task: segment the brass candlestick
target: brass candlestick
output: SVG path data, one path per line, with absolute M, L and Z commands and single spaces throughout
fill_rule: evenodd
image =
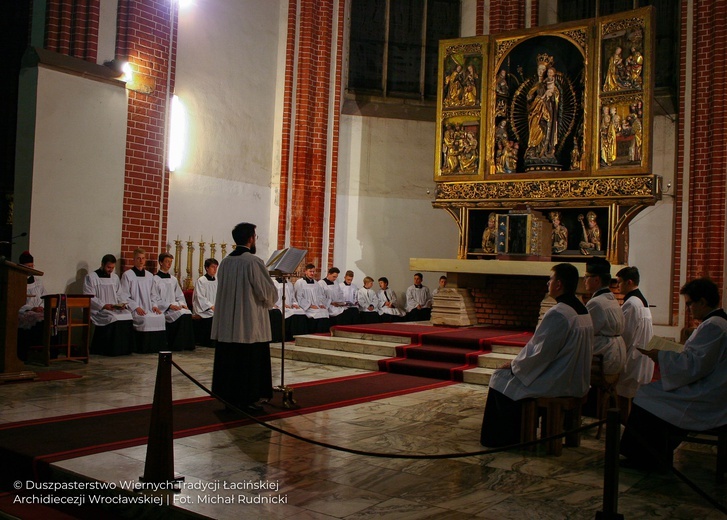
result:
M 200 250 L 199 255 L 199 267 L 198 272 L 200 278 L 204 273 L 204 265 L 205 257 L 204 259 L 205 246 L 205 242 L 201 241 L 200 240 L 199 246 Z M 203 237 L 201 237 L 202 241 Z
M 182 244 L 178 237 L 174 242 L 175 244 L 174 272 L 174 274 L 181 286 L 181 260 Z
M 227 244 L 223 242 L 222 244 L 221 242 L 221 250 L 222 258 L 224 258 L 225 257 L 227 253 L 226 252 L 226 248 Z
M 187 242 L 187 266 L 186 270 L 187 276 L 185 280 L 184 286 L 185 290 L 193 289 L 193 283 L 191 275 L 192 273 L 192 266 L 194 247 L 193 243 L 190 238 Z
M 212 242 L 210 242 L 210 254 L 211 258 L 215 258 L 216 248 L 216 242 L 215 244 L 214 239 L 212 236 Z

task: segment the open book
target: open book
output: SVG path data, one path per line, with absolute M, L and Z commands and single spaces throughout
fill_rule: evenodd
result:
M 274 252 L 266 263 L 266 267 L 271 274 L 277 275 L 293 273 L 295 270 L 305 257 L 307 250 L 302 250 L 291 247 L 284 249 L 278 250 Z
M 669 351 L 680 352 L 684 349 L 684 345 L 675 341 L 671 340 L 661 337 L 657 336 L 653 336 L 647 345 L 645 349 L 638 349 L 648 351 L 654 349 Z

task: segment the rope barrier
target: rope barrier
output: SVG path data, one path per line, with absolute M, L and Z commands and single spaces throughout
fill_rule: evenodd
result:
M 550 441 L 574 433 L 581 433 L 598 427 L 608 422 L 607 420 L 601 420 L 555 435 L 527 442 L 500 447 L 468 452 L 437 454 L 430 455 L 426 454 L 409 454 L 372 452 L 340 446 L 304 437 L 267 423 L 244 411 L 235 406 L 213 392 L 189 374 L 172 359 L 171 364 L 183 375 L 204 392 L 223 403 L 227 407 L 236 411 L 256 423 L 270 430 L 306 443 L 337 451 L 364 456 L 383 458 L 422 460 L 449 459 L 470 457 L 493 454 L 514 450 L 519 450 Z M 716 509 L 727 515 L 727 508 L 694 483 L 678 470 L 672 467 L 672 472 L 697 494 L 706 500 Z M 643 438 L 639 439 L 647 450 L 653 453 L 653 448 Z

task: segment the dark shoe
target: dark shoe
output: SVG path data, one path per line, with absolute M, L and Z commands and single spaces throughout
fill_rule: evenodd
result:
M 247 405 L 242 409 L 249 411 L 256 412 L 263 411 L 264 409 L 262 405 L 255 403 Z

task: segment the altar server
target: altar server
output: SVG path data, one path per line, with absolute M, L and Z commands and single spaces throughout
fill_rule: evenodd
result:
M 282 329 L 283 309 L 285 318 L 285 341 L 293 341 L 295 336 L 307 334 L 308 330 L 308 320 L 305 311 L 301 308 L 296 299 L 294 286 L 288 279 L 281 277 L 272 279 L 276 288 L 278 296 L 277 300 L 270 312 L 271 330 L 273 342 L 282 342 Z M 283 306 L 283 291 L 285 291 L 285 303 Z
M 414 284 L 409 287 L 406 292 L 406 314 L 407 321 L 427 321 L 431 318 L 432 297 L 429 288 L 423 285 L 423 275 L 417 272 L 414 276 Z
M 195 336 L 195 344 L 209 347 L 214 346 L 210 338 L 213 315 L 214 315 L 214 306 L 217 290 L 217 283 L 216 274 L 218 269 L 219 263 L 215 258 L 207 258 L 204 263 L 205 274 L 196 281 L 193 296 L 193 309 L 195 317 L 193 321 Z
M 152 301 L 153 275 L 145 269 L 146 259 L 146 253 L 144 249 L 138 247 L 134 252 L 133 267 L 122 274 L 121 279 L 121 300 L 126 302 L 128 307 L 131 311 L 135 331 L 134 352 L 145 353 L 158 352 L 166 348 L 166 341 L 165 318 L 162 312 Z
M 638 349 L 644 349 L 651 339 L 653 335 L 652 315 L 647 301 L 639 288 L 640 278 L 638 268 L 632 266 L 621 269 L 617 274 L 618 289 L 625 297 L 621 308 L 624 318 L 624 327 L 623 336 L 627 349 L 626 362 L 616 386 L 617 394 L 624 399 L 619 404 L 621 409 L 627 411 L 629 406 L 628 398 L 633 398 L 639 386 L 650 383 L 653 376 L 655 363 L 648 357 L 641 354 Z
M 330 328 L 330 323 L 328 309 L 330 302 L 323 288 L 314 279 L 316 271 L 315 265 L 308 263 L 305 267 L 304 276 L 296 281 L 294 286 L 296 298 L 300 307 L 304 309 L 308 318 L 308 333 L 321 333 L 328 332 Z
M 344 298 L 349 308 L 353 308 L 357 309 L 357 304 L 356 299 L 359 287 L 353 282 L 354 274 L 353 270 L 347 270 L 344 276 L 344 280 L 339 284 L 341 289 L 343 293 Z
M 593 355 L 603 355 L 603 370 L 605 374 L 609 375 L 621 373 L 626 360 L 626 347 L 622 337 L 623 327 L 623 313 L 610 288 L 611 276 L 610 269 L 612 265 L 604 258 L 594 257 L 587 261 L 584 282 L 586 292 L 592 295 L 586 305 L 592 320 L 594 333 Z
M 388 279 L 385 277 L 380 277 L 378 280 L 380 290 L 377 294 L 378 304 L 378 311 L 382 322 L 400 321 L 406 314 L 404 310 L 399 305 L 396 294 L 393 290 L 388 287 L 389 283 Z
M 495 372 L 490 380 L 481 433 L 481 444 L 490 447 L 504 446 L 520 442 L 521 411 L 523 400 L 540 397 L 582 397 L 588 392 L 590 381 L 590 370 L 593 346 L 593 325 L 587 309 L 575 295 L 579 280 L 578 270 L 572 264 L 558 264 L 553 267 L 548 284 L 548 294 L 558 303 L 547 311 L 531 339 L 512 361 L 504 364 Z
M 640 387 L 637 391 L 621 442 L 621 452 L 627 459 L 622 464 L 640 469 L 666 471 L 672 467 L 673 450 L 683 441 L 688 430 L 703 431 L 727 425 L 727 319 L 727 315 L 721 306 L 718 286 L 708 279 L 700 278 L 688 282 L 681 289 L 685 304 L 694 319 L 702 321 L 679 352 L 653 349 L 641 352 L 659 364 L 661 379 Z
M 379 301 L 373 286 L 374 278 L 366 276 L 363 281 L 364 286 L 360 288 L 357 297 L 359 308 L 359 314 L 360 322 L 364 324 L 376 323 L 380 322 L 378 311 L 379 305 Z
M 114 272 L 116 264 L 116 257 L 111 254 L 105 254 L 102 259 L 100 268 L 86 275 L 84 280 L 83 293 L 95 296 L 90 299 L 91 315 L 91 320 L 94 325 L 92 342 L 90 349 L 91 353 L 112 356 L 127 355 L 133 352 L 133 328 L 132 315 L 122 296 L 119 276 Z
M 154 285 L 152 295 L 152 303 L 163 312 L 165 317 L 168 348 L 173 351 L 191 350 L 195 349 L 194 334 L 191 318 L 192 314 L 187 305 L 186 300 L 176 277 L 172 276 L 170 272 L 174 258 L 170 253 L 164 252 L 159 255 L 159 270 L 154 277 Z
M 36 276 L 32 275 L 27 278 L 26 299 L 26 303 L 19 309 L 18 322 L 18 332 L 17 355 L 23 361 L 27 360 L 28 349 L 33 346 L 41 345 L 43 340 L 44 302 L 42 298 L 46 293 L 41 276 Z M 34 259 L 29 251 L 24 251 L 19 258 L 20 265 L 34 269 Z
M 331 326 L 338 325 L 349 325 L 358 322 L 358 309 L 354 307 L 350 307 L 345 297 L 341 285 L 336 281 L 341 271 L 336 267 L 331 267 L 328 271 L 327 276 L 317 282 L 324 290 L 330 302 L 328 309 Z

